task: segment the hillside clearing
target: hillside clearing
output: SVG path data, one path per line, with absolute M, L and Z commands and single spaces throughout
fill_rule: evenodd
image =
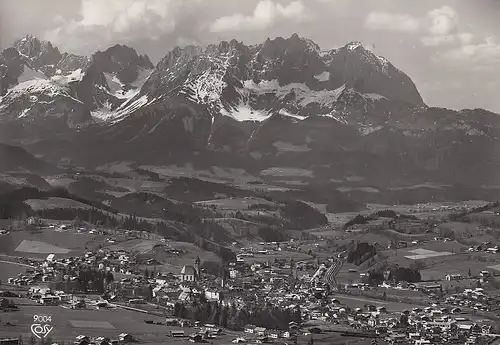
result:
M 25 272 L 27 268 L 26 266 L 19 265 L 15 263 L 4 262 L 0 262 L 0 281 L 6 281 L 8 278 L 15 277 L 19 274 Z
M 252 197 L 246 198 L 230 198 L 210 200 L 203 201 L 197 202 L 195 204 L 208 206 L 211 205 L 221 208 L 224 210 L 246 210 L 249 206 L 258 204 L 273 205 L 275 204 L 262 198 Z
M 136 239 L 138 240 L 131 240 L 127 241 L 107 247 L 108 249 L 117 251 L 119 250 L 132 251 L 141 253 L 145 253 L 149 252 L 153 249 L 155 245 L 160 244 L 160 243 L 155 241 L 149 240 L 142 240 Z
M 416 255 L 404 256 L 407 258 L 413 260 L 427 259 L 428 258 L 443 256 L 451 255 L 454 253 L 446 252 L 438 252 L 430 250 L 422 249 L 415 249 L 408 252 L 413 253 Z
M 102 245 L 104 241 L 104 236 L 100 235 L 84 234 L 85 233 L 78 234 L 72 231 L 61 232 L 48 229 L 36 232 L 26 231 L 15 231 L 3 236 L 0 242 L 0 253 L 8 255 L 19 256 L 20 250 L 30 250 L 22 253 L 24 257 L 43 258 L 48 254 L 44 251 L 52 246 L 52 249 L 60 248 L 64 251 L 52 252 L 48 252 L 66 256 L 71 253 L 71 255 L 78 255 L 92 248 L 96 248 Z M 46 249 L 41 251 L 38 249 Z M 26 241 L 24 245 L 21 244 Z M 41 243 L 43 245 L 37 245 Z
M 62 248 L 39 241 L 35 241 L 23 240 L 15 250 L 17 252 L 29 253 L 46 254 L 66 254 L 71 251 L 70 249 Z
M 29 199 L 24 202 L 31 207 L 35 211 L 50 209 L 62 208 L 85 209 L 90 209 L 92 206 L 70 199 L 55 197 L 51 197 L 46 199 Z

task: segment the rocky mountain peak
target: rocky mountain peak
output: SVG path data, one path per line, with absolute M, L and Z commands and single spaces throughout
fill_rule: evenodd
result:
M 0 96 L 4 95 L 7 91 L 8 88 L 16 84 L 18 81 L 19 76 L 24 72 L 25 66 L 29 66 L 30 64 L 28 57 L 20 55 L 16 48 L 11 47 L 4 50 L 0 53 Z
M 104 60 L 108 59 L 120 64 L 125 65 L 130 65 L 134 64 L 141 68 L 150 69 L 155 68 L 147 55 L 139 55 L 135 49 L 131 47 L 124 45 L 120 45 L 118 44 L 111 47 L 104 51 L 100 51 L 95 53 L 93 57 L 94 61 Z
M 139 74 L 141 69 L 152 70 L 154 67 L 147 55 L 139 55 L 134 48 L 123 45 L 115 45 L 104 51 L 99 51 L 94 54 L 92 58 L 92 65 L 95 65 L 98 70 L 104 73 L 108 73 L 115 74 L 118 79 L 124 84 L 129 84 L 135 81 Z
M 291 55 L 299 53 L 314 54 L 319 54 L 320 49 L 318 45 L 311 40 L 301 37 L 295 33 L 290 38 L 277 37 L 273 39 L 267 38 L 265 42 L 262 45 L 259 54 L 264 60 L 270 60 L 275 59 L 281 57 L 285 55 Z
M 329 51 L 322 54 L 322 58 L 324 62 L 328 67 L 334 89 L 344 85 L 362 93 L 377 94 L 395 100 L 419 106 L 425 105 L 421 96 L 412 80 L 404 73 L 395 67 L 385 58 L 376 54 L 370 49 L 366 47 L 360 42 L 354 41 L 340 48 Z
M 246 52 L 248 51 L 248 47 L 245 46 L 242 42 L 238 42 L 238 41 L 234 39 L 230 41 L 221 41 L 217 46 L 216 50 L 222 54 L 227 54 L 233 52 L 233 51 Z
M 31 61 L 33 67 L 37 69 L 42 69 L 42 67 L 47 65 L 51 66 L 56 65 L 59 60 L 60 60 L 62 55 L 57 47 L 54 47 L 51 42 L 39 39 L 31 35 L 27 35 L 24 37 L 16 41 L 13 46 L 16 49 L 23 55 L 27 56 Z

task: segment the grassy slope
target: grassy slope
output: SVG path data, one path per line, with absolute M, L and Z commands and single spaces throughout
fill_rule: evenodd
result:
M 72 251 L 67 254 L 58 254 L 58 256 L 69 256 L 81 254 L 87 250 L 84 248 L 94 248 L 103 243 L 104 237 L 99 235 L 80 234 L 76 234 L 72 232 L 59 232 L 51 230 L 43 230 L 39 232 L 19 231 L 11 232 L 2 239 L 0 245 L 0 253 L 2 254 L 16 256 L 27 256 L 37 258 L 44 258 L 48 255 L 46 254 L 27 253 L 17 252 L 16 249 L 24 240 L 41 242 L 62 248 L 70 249 Z

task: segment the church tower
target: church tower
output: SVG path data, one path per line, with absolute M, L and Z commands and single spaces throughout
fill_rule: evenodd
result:
M 199 256 L 198 256 L 195 261 L 195 266 L 196 274 L 199 280 L 200 276 L 201 278 L 200 262 L 201 262 Z

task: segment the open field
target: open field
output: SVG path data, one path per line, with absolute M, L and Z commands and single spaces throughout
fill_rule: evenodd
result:
M 95 321 L 87 320 L 89 321 L 73 320 L 68 321 L 70 322 L 71 326 L 75 328 L 94 329 L 104 329 L 113 330 L 116 328 L 108 322 L 106 321 Z
M 343 304 L 353 308 L 359 307 L 365 304 L 372 304 L 378 306 L 384 307 L 390 312 L 400 312 L 404 310 L 410 310 L 416 307 L 420 307 L 420 305 L 414 304 L 405 303 L 401 303 L 376 299 L 365 296 L 348 295 L 340 294 L 336 294 L 332 296 L 339 300 Z
M 159 325 L 145 324 L 144 319 L 160 321 L 164 321 L 164 318 L 162 318 L 122 309 L 102 310 L 73 310 L 60 307 L 44 306 L 45 307 L 31 306 L 22 306 L 20 312 L 6 313 L 0 314 L 0 323 L 3 324 L 8 321 L 16 326 L 4 327 L 0 327 L 0 337 L 17 337 L 21 334 L 26 341 L 30 336 L 30 326 L 33 319 L 33 315 L 48 315 L 52 316 L 52 320 L 51 324 L 54 328 L 50 334 L 51 338 L 55 341 L 70 340 L 74 340 L 76 336 L 83 334 L 91 336 L 102 336 L 106 337 L 117 338 L 120 333 L 125 332 L 131 334 L 144 342 L 161 342 L 167 340 L 168 332 L 173 329 L 182 329 Z M 194 330 L 184 329 L 188 335 Z
M 2 236 L 2 240 L 0 243 L 0 254 L 38 258 L 45 258 L 49 252 L 60 255 L 58 256 L 78 255 L 90 248 L 96 248 L 104 243 L 104 236 L 100 235 L 84 234 L 78 234 L 72 231 L 67 231 L 63 232 L 47 229 L 35 232 L 27 231 L 11 231 L 9 234 Z M 52 249 L 58 253 L 51 252 Z M 55 250 L 59 248 L 62 250 Z
M 275 251 L 268 254 L 254 254 L 254 257 L 245 257 L 244 260 L 245 262 L 250 264 L 256 262 L 263 262 L 268 261 L 272 262 L 274 259 L 283 260 L 289 260 L 293 258 L 296 261 L 309 260 L 313 257 L 303 252 L 289 251 Z
M 482 206 L 488 203 L 487 201 L 479 200 L 469 200 L 471 201 L 455 202 L 442 202 L 428 203 L 424 205 L 390 205 L 370 203 L 366 204 L 366 209 L 361 211 L 340 213 L 334 215 L 334 219 L 340 223 L 344 223 L 348 220 L 354 218 L 357 214 L 367 215 L 384 210 L 392 210 L 397 213 L 402 214 L 411 214 L 421 219 L 429 217 L 440 217 L 452 212 L 455 208 L 466 207 L 472 208 L 475 207 Z
M 439 252 L 430 250 L 422 249 L 415 249 L 408 252 L 416 254 L 414 255 L 410 255 L 405 257 L 412 260 L 418 260 L 442 256 L 453 255 L 453 253 L 447 252 Z
M 175 254 L 167 252 L 160 248 L 154 252 L 153 257 L 162 264 L 158 265 L 155 265 L 154 268 L 157 272 L 178 274 L 184 265 L 193 265 L 198 256 L 202 262 L 214 262 L 218 263 L 220 259 L 215 253 L 201 249 L 193 244 L 184 242 L 177 242 L 173 241 L 167 243 L 168 248 L 171 248 L 179 251 L 179 254 Z M 153 270 L 153 266 L 142 266 L 141 269 L 149 268 L 147 270 Z
M 86 209 L 90 209 L 92 206 L 70 199 L 55 197 L 45 199 L 30 199 L 25 201 L 26 204 L 30 206 L 33 210 L 37 211 L 46 209 L 65 208 Z
M 500 258 L 494 255 L 482 253 L 466 252 L 452 255 L 425 258 L 417 261 L 421 267 L 420 271 L 423 280 L 444 279 L 447 274 L 459 274 L 467 278 L 470 269 L 472 276 L 477 276 L 481 270 L 488 270 L 489 266 L 494 266 L 500 264 Z M 415 261 L 405 258 L 401 258 L 401 254 L 398 253 L 396 256 L 390 254 L 390 250 L 384 253 L 388 256 L 388 262 L 395 263 L 409 267 Z
M 106 248 L 110 250 L 118 251 L 119 250 L 132 251 L 140 253 L 145 253 L 151 251 L 155 245 L 161 243 L 156 241 L 148 240 L 136 239 L 134 240 L 130 240 L 108 246 Z
M 64 248 L 62 248 L 45 243 L 44 242 L 36 241 L 23 240 L 15 250 L 17 252 L 25 253 L 48 254 L 68 254 L 71 250 Z
M 8 278 L 15 277 L 20 273 L 24 273 L 26 271 L 27 267 L 15 263 L 1 262 L 0 263 L 0 281 L 5 282 Z
M 156 259 L 160 264 L 154 266 L 154 268 L 157 272 L 178 274 L 184 265 L 193 265 L 198 256 L 202 262 L 208 261 L 217 262 L 221 261 L 215 253 L 204 250 L 191 243 L 174 241 L 164 242 L 140 239 L 133 240 L 128 240 L 111 245 L 105 246 L 106 249 L 118 251 L 123 250 L 127 252 L 136 252 L 142 254 L 146 254 L 152 258 Z M 153 266 L 142 265 L 139 269 L 143 270 L 146 268 L 153 270 Z M 171 249 L 178 250 L 179 254 L 170 253 L 165 250 Z M 154 248 L 156 244 L 161 244 L 161 247 Z
M 194 204 L 203 205 L 213 205 L 224 210 L 232 210 L 236 211 L 241 210 L 246 210 L 249 206 L 259 204 L 274 205 L 274 203 L 268 201 L 262 198 L 257 198 L 251 197 L 253 198 L 229 198 L 210 200 L 197 202 Z

